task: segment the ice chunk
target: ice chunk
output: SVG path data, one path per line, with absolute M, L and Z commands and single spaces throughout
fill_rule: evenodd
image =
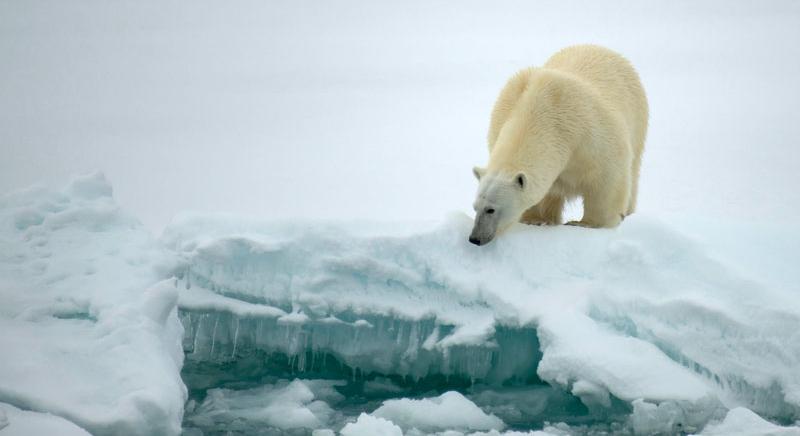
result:
M 177 292 L 172 284 L 157 284 L 176 263 L 174 256 L 163 249 L 135 219 L 121 210 L 110 196 L 111 188 L 100 173 L 76 178 L 65 190 L 32 189 L 0 197 L 0 328 L 0 349 L 4 351 L 0 364 L 0 400 L 23 409 L 60 416 L 97 435 L 114 434 L 146 435 L 179 433 L 186 392 L 179 373 L 183 360 L 180 339 L 183 333 L 176 312 Z
M 269 428 L 282 430 L 297 429 L 319 429 L 328 426 L 334 413 L 329 404 L 318 398 L 322 397 L 330 401 L 340 401 L 342 396 L 331 389 L 333 382 L 295 380 L 291 382 L 285 381 L 246 390 L 210 389 L 206 398 L 186 419 L 191 425 L 202 427 L 204 431 L 237 431 L 251 434 L 257 430 L 261 432 Z
M 766 421 L 748 409 L 740 407 L 729 411 L 723 421 L 717 424 L 709 424 L 700 435 L 707 436 L 751 436 L 774 435 L 796 436 L 800 435 L 800 426 L 793 426 L 783 427 Z
M 506 426 L 500 419 L 493 415 L 487 415 L 471 401 L 458 392 L 450 391 L 436 397 L 417 400 L 409 399 L 388 400 L 371 415 L 389 420 L 407 430 L 415 428 L 419 430 L 429 432 L 449 430 L 501 430 Z
M 712 398 L 706 398 L 699 402 L 677 401 L 667 401 L 656 404 L 637 399 L 633 403 L 634 409 L 630 419 L 632 428 L 635 435 L 668 434 L 677 434 L 694 433 L 702 429 L 705 424 L 712 420 L 721 418 L 725 414 L 725 409 L 719 401 Z
M 388 420 L 362 413 L 355 423 L 349 423 L 344 426 L 340 432 L 342 436 L 403 436 L 402 429 Z
M 601 326 L 584 314 L 566 312 L 549 314 L 540 318 L 539 331 L 544 356 L 538 367 L 538 374 L 544 379 L 567 387 L 572 386 L 573 393 L 581 397 L 587 405 L 609 405 L 609 392 L 618 398 L 631 401 L 641 397 L 657 400 L 676 399 L 694 401 L 709 395 L 713 388 L 689 369 L 676 364 L 656 346 L 651 343 L 634 338 L 619 335 Z

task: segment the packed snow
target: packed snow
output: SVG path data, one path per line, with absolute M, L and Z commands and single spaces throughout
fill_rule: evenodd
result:
M 186 390 L 180 378 L 183 355 L 180 345 L 182 330 L 175 307 L 178 295 L 173 286 L 159 286 L 158 282 L 169 270 L 172 257 L 136 219 L 120 209 L 111 197 L 112 189 L 101 173 L 75 178 L 65 189 L 58 191 L 37 187 L 4 196 L 0 200 L 0 328 L 0 351 L 0 401 L 27 411 L 55 414 L 95 434 L 174 434 L 179 432 Z
M 723 421 L 718 424 L 710 424 L 701 434 L 705 436 L 761 436 L 765 435 L 776 436 L 783 435 L 787 436 L 800 434 L 800 429 L 797 427 L 782 427 L 766 421 L 748 409 L 739 407 L 729 411 Z
M 196 434 L 235 430 L 248 433 L 286 431 L 406 434 L 513 434 L 518 431 L 570 434 L 600 431 L 725 434 L 735 427 L 750 435 L 763 431 L 793 434 L 800 415 L 800 312 L 796 298 L 797 284 L 775 276 L 761 281 L 734 251 L 717 257 L 706 241 L 685 235 L 679 228 L 643 215 L 630 217 L 618 230 L 517 226 L 486 248 L 467 243 L 470 219 L 458 213 L 432 225 L 265 222 L 229 216 L 186 215 L 175 220 L 158 240 L 116 204 L 103 174 L 79 176 L 60 191 L 37 187 L 3 196 L 0 202 L 3 247 L 0 280 L 0 346 L 10 358 L 0 359 L 0 434 L 15 434 L 37 426 L 100 434 Z M 784 243 L 800 242 L 795 232 L 786 231 Z
M 385 419 L 362 413 L 354 423 L 348 423 L 342 430 L 340 435 L 344 436 L 402 436 L 403 433 L 400 427 Z
M 85 430 L 71 422 L 63 418 L 47 413 L 42 413 L 23 410 L 7 404 L 0 403 L 0 433 L 4 436 L 58 435 L 61 436 L 89 436 L 90 434 Z

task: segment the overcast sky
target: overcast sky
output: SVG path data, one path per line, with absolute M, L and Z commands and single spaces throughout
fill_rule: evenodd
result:
M 476 185 L 470 168 L 487 160 L 485 139 L 492 102 L 509 76 L 522 67 L 541 64 L 558 49 L 576 43 L 603 44 L 629 57 L 640 73 L 651 104 L 651 124 L 642 175 L 640 212 L 652 215 L 693 212 L 726 218 L 790 221 L 800 218 L 800 143 L 800 3 L 791 1 L 639 2 L 464 2 L 152 1 L 0 0 L 0 193 L 39 182 L 59 186 L 75 173 L 101 169 L 114 185 L 117 200 L 157 232 L 179 211 L 231 212 L 269 218 L 413 220 L 438 220 L 450 211 L 470 211 Z

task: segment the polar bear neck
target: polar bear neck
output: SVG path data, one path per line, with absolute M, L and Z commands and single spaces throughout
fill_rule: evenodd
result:
M 529 186 L 524 190 L 527 202 L 537 202 L 541 200 L 564 169 L 571 154 L 571 149 L 568 144 L 561 143 L 544 129 L 539 129 L 530 125 L 529 119 L 518 120 L 510 119 L 503 128 L 491 153 L 486 173 L 495 174 L 500 174 L 510 179 L 519 173 L 523 173 L 527 179 Z

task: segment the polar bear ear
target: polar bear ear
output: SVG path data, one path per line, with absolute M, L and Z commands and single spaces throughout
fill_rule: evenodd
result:
M 473 168 L 473 173 L 477 180 L 480 180 L 483 175 L 484 175 L 486 170 L 485 168 L 481 168 L 477 166 L 476 166 L 474 167 Z
M 521 172 L 516 175 L 515 179 L 515 184 L 519 189 L 523 189 L 526 187 L 527 183 L 527 179 L 524 173 Z

